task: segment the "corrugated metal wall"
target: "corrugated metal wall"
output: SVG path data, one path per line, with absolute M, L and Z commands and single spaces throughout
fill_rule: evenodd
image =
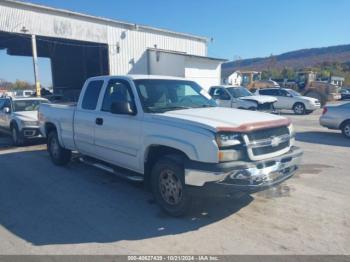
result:
M 110 21 L 76 14 L 23 3 L 0 0 L 0 31 L 19 33 L 23 25 L 29 30 L 26 34 L 34 34 L 42 36 L 76 40 L 109 44 L 109 65 L 111 74 L 142 73 L 147 73 L 147 60 L 145 57 L 147 48 L 154 48 L 155 46 L 160 49 L 183 52 L 194 55 L 207 56 L 207 43 L 203 39 L 164 31 L 140 26 L 135 26 L 133 29 L 130 24 L 114 23 Z
M 50 37 L 69 39 L 102 43 L 107 43 L 107 29 L 106 25 L 92 22 L 91 21 L 73 18 L 66 15 L 61 15 L 45 12 L 40 12 L 32 8 L 24 6 L 21 8 L 16 8 L 8 5 L 0 1 L 0 31 L 22 33 L 20 31 L 23 25 L 28 30 L 27 34 L 33 34 Z
M 117 28 L 108 26 L 108 34 L 110 73 L 113 74 L 142 73 L 140 69 L 135 73 L 132 68 L 145 68 L 143 73 L 147 73 L 147 65 L 145 65 L 145 56 L 147 56 L 147 48 L 154 48 L 155 46 L 159 49 L 169 50 L 188 53 L 193 55 L 206 56 L 206 44 L 202 41 L 198 41 L 177 37 L 149 32 L 137 31 Z M 119 54 L 117 48 L 118 44 L 119 46 Z

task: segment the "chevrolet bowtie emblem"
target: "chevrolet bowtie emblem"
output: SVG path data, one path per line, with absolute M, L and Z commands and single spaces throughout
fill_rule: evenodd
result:
M 276 147 L 280 145 L 282 141 L 283 140 L 279 137 L 271 137 L 271 145 L 272 147 Z

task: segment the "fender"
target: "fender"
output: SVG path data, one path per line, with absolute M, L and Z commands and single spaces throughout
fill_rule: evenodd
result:
M 55 121 L 49 121 L 45 122 L 45 128 L 46 126 L 46 124 L 51 124 L 55 126 L 56 128 L 58 139 L 61 146 L 65 148 L 65 145 L 63 141 L 62 136 L 61 126 L 59 122 Z M 47 134 L 44 135 L 47 136 Z
M 187 141 L 167 136 L 157 135 L 153 135 L 145 137 L 144 144 L 144 149 L 141 153 L 140 160 L 140 166 L 142 167 L 149 149 L 152 145 L 163 146 L 165 146 L 173 148 L 183 152 L 183 153 L 187 155 L 189 159 L 194 160 L 199 160 L 199 155 L 194 145 L 191 144 Z

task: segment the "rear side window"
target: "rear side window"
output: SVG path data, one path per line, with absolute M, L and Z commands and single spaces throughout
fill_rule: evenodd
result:
M 0 99 L 0 109 L 1 111 L 4 107 L 5 101 L 5 99 Z
M 102 80 L 97 80 L 95 81 L 91 81 L 88 85 L 84 94 L 83 100 L 82 103 L 82 109 L 91 110 L 95 110 L 97 105 L 98 100 L 104 81 Z
M 278 96 L 279 94 L 278 90 L 274 89 L 261 89 L 263 90 L 259 90 L 259 94 L 264 95 Z
M 209 92 L 210 95 L 213 96 L 214 96 L 214 94 L 217 89 L 218 88 L 211 88 Z

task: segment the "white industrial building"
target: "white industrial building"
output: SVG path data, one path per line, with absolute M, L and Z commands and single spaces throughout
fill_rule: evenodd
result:
M 140 25 L 102 18 L 64 10 L 18 1 L 0 0 L 0 49 L 7 49 L 8 55 L 33 56 L 33 48 L 36 44 L 37 56 L 50 58 L 53 84 L 54 88 L 79 91 L 86 77 L 109 74 L 117 75 L 130 74 L 155 74 L 177 76 L 195 80 L 205 88 L 220 84 L 222 59 L 211 58 L 207 57 L 208 45 L 207 38 Z

